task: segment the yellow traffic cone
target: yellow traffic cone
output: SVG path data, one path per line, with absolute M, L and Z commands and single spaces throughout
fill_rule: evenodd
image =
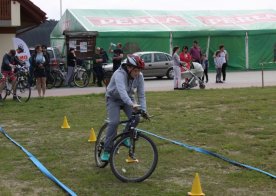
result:
M 64 116 L 63 125 L 62 124 L 61 128 L 70 128 L 69 124 L 68 124 L 66 116 Z
M 90 137 L 89 136 L 88 142 L 95 142 L 96 141 L 96 137 L 95 132 L 93 128 L 91 128 Z
M 195 175 L 195 176 L 192 186 L 192 188 L 191 192 L 188 192 L 188 196 L 202 196 L 206 195 L 202 192 L 199 176 L 197 172 Z

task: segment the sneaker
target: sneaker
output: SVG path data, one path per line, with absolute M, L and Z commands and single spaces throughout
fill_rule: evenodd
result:
M 125 146 L 129 148 L 131 145 L 130 138 L 128 138 L 124 140 L 123 143 Z
M 101 157 L 101 161 L 107 162 L 108 160 L 109 162 L 110 154 L 111 153 L 104 151 L 101 155 L 100 159 Z
M 13 99 L 14 101 L 18 101 L 17 96 L 15 95 L 13 95 Z

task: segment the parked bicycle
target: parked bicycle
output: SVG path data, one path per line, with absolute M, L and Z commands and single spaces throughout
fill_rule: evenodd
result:
M 54 87 L 58 88 L 62 86 L 66 78 L 67 71 L 66 73 L 65 68 L 64 66 L 66 66 L 62 63 L 60 63 L 58 68 L 55 68 L 51 69 L 50 74 L 53 76 L 54 80 Z
M 142 133 L 136 130 L 133 125 L 137 123 L 136 120 L 137 115 L 141 116 L 146 119 L 150 118 L 142 110 L 138 110 L 133 112 L 129 120 L 121 121 L 120 125 L 124 124 L 129 123 L 128 130 L 123 132 L 116 136 L 113 140 L 114 144 L 111 152 L 109 161 L 112 171 L 116 177 L 120 180 L 124 182 L 141 182 L 148 178 L 152 174 L 156 167 L 158 160 L 158 152 L 156 146 L 152 140 L 148 137 Z M 104 145 L 107 129 L 108 121 L 102 127 L 99 132 L 95 146 L 94 154 L 97 167 L 103 168 L 107 166 L 108 162 L 103 162 L 100 157 L 104 150 Z M 125 143 L 126 139 L 130 141 L 130 146 L 126 146 Z
M 92 67 L 93 66 L 91 62 L 92 61 L 85 61 L 82 66 L 78 65 L 75 67 L 74 74 L 74 84 L 79 87 L 82 88 L 88 86 L 88 85 L 90 82 L 91 78 L 95 77 L 96 73 L 94 71 Z M 105 71 L 103 68 L 103 74 L 104 74 L 103 78 L 103 82 L 105 85 L 106 86 L 108 85 L 111 77 L 113 73 L 112 71 Z M 104 63 L 103 66 L 105 65 Z
M 31 94 L 31 89 L 28 82 L 28 68 L 24 66 L 16 66 L 17 71 L 16 72 L 15 74 L 17 78 L 16 81 L 16 99 L 20 102 L 25 102 L 29 101 Z M 7 76 L 5 83 L 5 85 L 2 92 L 2 99 L 5 100 L 9 95 L 13 95 L 13 91 L 12 86 L 10 82 L 10 78 L 8 77 Z

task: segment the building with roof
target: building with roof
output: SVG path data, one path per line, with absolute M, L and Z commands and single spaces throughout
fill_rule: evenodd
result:
M 108 49 L 111 43 L 116 43 L 121 42 L 125 53 L 132 53 L 138 51 L 146 51 L 150 50 L 168 52 L 172 51 L 173 46 L 177 45 L 181 47 L 186 45 L 190 48 L 194 40 L 198 41 L 203 52 L 207 54 L 212 68 L 214 67 L 212 56 L 222 43 L 229 54 L 229 69 L 236 70 L 260 69 L 260 62 L 272 62 L 276 60 L 276 11 L 272 10 L 246 11 L 170 11 L 144 10 L 102 10 L 80 9 L 70 9 L 65 12 L 61 19 L 52 32 L 50 37 L 51 41 L 51 45 L 59 48 L 65 53 L 67 48 L 71 47 L 75 47 L 77 51 L 77 55 L 82 58 L 86 58 L 93 55 L 95 46 L 99 46 Z M 270 68 L 276 68 L 274 63 L 266 65 Z
M 0 56 L 2 56 L 8 51 L 13 48 L 12 38 L 16 37 L 16 32 L 20 32 L 27 31 L 43 23 L 46 19 L 46 14 L 38 7 L 29 0 L 0 0 L 0 41 L 1 45 L 0 50 Z

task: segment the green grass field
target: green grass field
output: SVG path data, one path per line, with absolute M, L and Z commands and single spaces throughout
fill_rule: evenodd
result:
M 198 153 L 156 138 L 151 137 L 157 144 L 159 155 L 159 161 L 156 169 L 151 177 L 142 183 L 123 183 L 116 179 L 109 166 L 103 169 L 97 168 L 94 161 L 94 144 L 88 142 L 91 127 L 93 127 L 97 133 L 104 121 L 106 115 L 104 95 L 100 94 L 94 95 L 62 97 L 49 97 L 43 99 L 33 98 L 26 105 L 7 100 L 0 108 L 0 124 L 11 137 L 35 156 L 51 171 L 54 176 L 79 195 L 180 195 L 186 195 L 191 189 L 195 173 L 199 173 L 203 192 L 207 195 L 239 196 L 258 195 L 268 196 L 276 195 L 276 180 L 258 172 L 237 167 L 217 158 Z M 151 122 L 141 123 L 138 127 L 162 136 L 213 151 L 229 158 L 261 169 L 276 175 L 276 87 L 263 88 L 256 88 L 177 91 L 147 93 L 148 112 L 154 116 Z M 63 191 L 54 183 L 43 175 L 32 163 L 22 151 L 0 133 L 0 195 L 66 195 Z M 65 115 L 67 118 L 71 129 L 60 129 Z

